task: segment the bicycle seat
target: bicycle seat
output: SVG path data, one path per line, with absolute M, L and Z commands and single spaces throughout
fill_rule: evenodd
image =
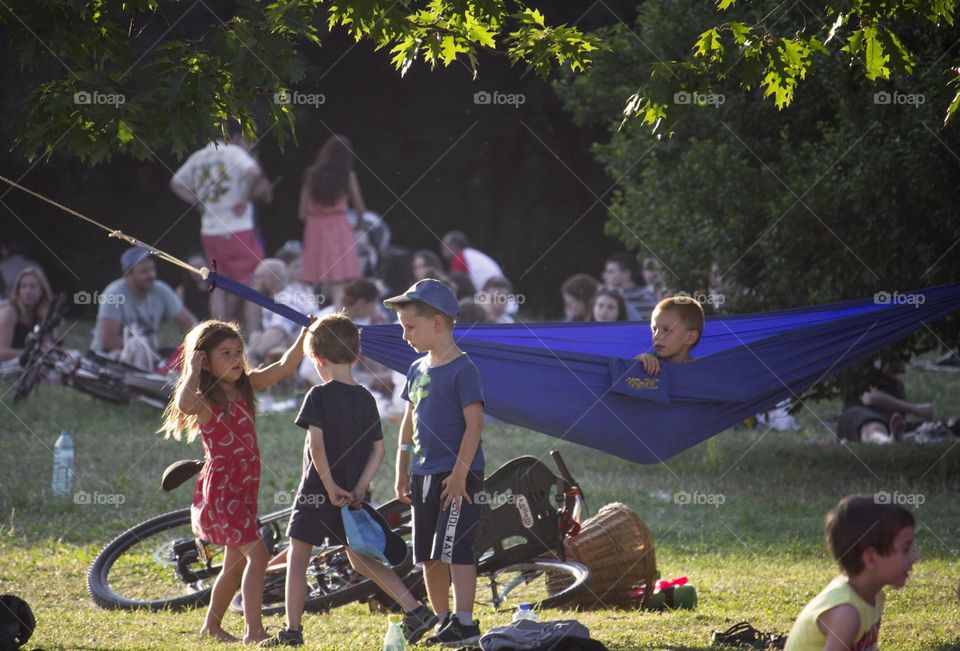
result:
M 531 456 L 523 456 L 507 462 L 486 479 L 482 512 L 478 523 L 475 547 L 479 557 L 478 569 L 482 571 L 527 560 L 548 551 L 558 551 L 563 543 L 558 521 L 558 514 L 554 500 L 555 490 L 565 490 L 565 482 L 554 474 L 548 466 Z

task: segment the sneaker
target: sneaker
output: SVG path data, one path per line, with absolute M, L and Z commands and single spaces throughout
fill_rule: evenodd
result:
M 431 645 L 442 644 L 438 638 L 439 633 L 450 623 L 452 617 L 454 617 L 454 613 L 448 610 L 437 624 L 434 630 L 434 635 L 427 639 L 426 643 Z
M 404 615 L 401 627 L 404 637 L 408 643 L 413 644 L 417 642 L 426 632 L 438 624 L 439 618 L 428 608 L 424 605 L 420 605 L 415 611 Z
M 262 648 L 272 648 L 286 646 L 293 647 L 302 646 L 304 643 L 302 630 L 290 630 L 282 627 L 276 635 L 258 644 Z
M 466 625 L 461 623 L 457 617 L 453 616 L 450 619 L 448 624 L 436 635 L 430 639 L 435 639 L 440 644 L 446 647 L 457 648 L 476 644 L 479 640 L 481 636 L 480 634 L 479 621 L 475 620 L 470 624 Z

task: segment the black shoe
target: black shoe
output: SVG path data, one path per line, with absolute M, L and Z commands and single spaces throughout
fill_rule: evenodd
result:
M 434 630 L 434 635 L 429 638 L 425 641 L 426 644 L 433 645 L 441 644 L 441 642 L 438 638 L 439 633 L 445 628 L 446 628 L 454 616 L 453 612 L 448 610 L 437 624 Z
M 457 616 L 453 616 L 447 625 L 435 636 L 430 639 L 435 639 L 438 643 L 446 647 L 457 648 L 476 644 L 480 638 L 479 620 L 475 620 L 469 625 L 462 624 Z
M 302 646 L 304 642 L 302 633 L 302 629 L 298 630 L 290 630 L 282 627 L 276 635 L 258 644 L 262 648 L 271 648 L 287 646 L 293 647 Z
M 404 637 L 408 643 L 413 644 L 417 642 L 426 632 L 438 624 L 439 618 L 428 608 L 424 605 L 420 605 L 417 609 L 410 613 L 404 615 L 401 627 Z

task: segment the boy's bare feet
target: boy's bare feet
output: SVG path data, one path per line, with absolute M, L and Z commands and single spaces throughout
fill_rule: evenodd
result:
M 228 633 L 219 627 L 212 627 L 205 624 L 201 629 L 199 633 L 201 637 L 210 637 L 222 642 L 236 643 L 240 641 L 240 639 Z
M 250 632 L 244 635 L 243 644 L 246 645 L 258 644 L 263 641 L 270 639 L 271 636 L 267 634 L 266 629 L 260 628 L 259 630 Z

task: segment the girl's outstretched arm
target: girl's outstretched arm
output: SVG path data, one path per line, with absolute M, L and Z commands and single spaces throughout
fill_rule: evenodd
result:
M 304 356 L 303 345 L 307 332 L 307 328 L 302 328 L 296 340 L 278 361 L 265 367 L 254 369 L 249 372 L 249 377 L 253 390 L 259 390 L 271 386 L 284 378 L 297 369 Z

